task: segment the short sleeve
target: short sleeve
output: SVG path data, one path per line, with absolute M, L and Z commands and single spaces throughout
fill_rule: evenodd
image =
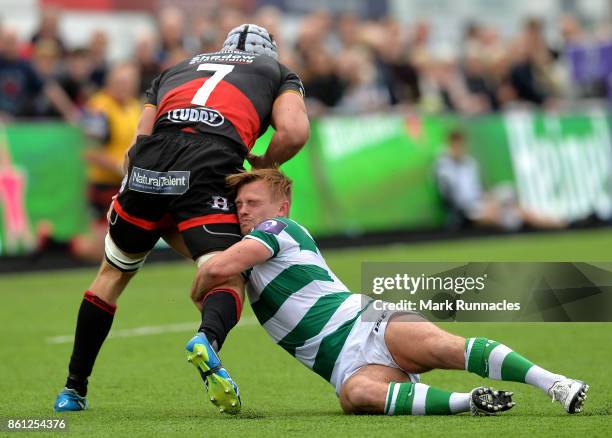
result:
M 268 248 L 271 253 L 271 258 L 276 257 L 283 247 L 281 233 L 288 225 L 279 220 L 269 219 L 256 226 L 250 233 L 245 236 L 245 239 L 253 239 L 258 241 Z
M 289 68 L 282 64 L 279 64 L 281 73 L 281 84 L 278 91 L 278 95 L 287 92 L 293 92 L 305 97 L 305 91 L 302 82 L 297 74 L 290 70 Z
M 161 79 L 161 74 L 155 78 L 151 83 L 150 87 L 146 90 L 145 95 L 145 106 L 158 106 L 158 98 L 159 86 Z

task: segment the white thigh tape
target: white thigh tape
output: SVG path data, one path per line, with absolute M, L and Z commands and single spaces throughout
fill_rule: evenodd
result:
M 201 256 L 196 260 L 196 264 L 197 268 L 199 268 L 207 261 L 216 255 L 219 252 L 213 252 Z
M 146 255 L 142 257 L 134 259 L 127 255 L 118 248 L 108 233 L 107 232 L 105 239 L 105 256 L 108 263 L 120 270 L 126 272 L 136 271 L 142 267 L 146 259 Z

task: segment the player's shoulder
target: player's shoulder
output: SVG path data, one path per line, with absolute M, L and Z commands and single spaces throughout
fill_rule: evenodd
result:
M 288 227 L 296 223 L 287 218 L 281 217 L 276 217 L 274 218 L 267 219 L 259 223 L 253 230 L 270 234 L 279 235 Z
M 267 219 L 259 223 L 253 230 L 270 234 L 279 235 L 284 231 L 287 234 L 295 239 L 302 235 L 310 236 L 310 235 L 306 228 L 294 220 L 286 217 L 275 217 L 273 218 Z
M 314 246 L 314 240 L 307 229 L 296 221 L 286 217 L 276 217 L 263 221 L 254 228 L 254 230 L 265 233 L 273 234 L 278 238 L 295 241 L 301 245 L 307 242 L 309 247 Z
M 314 240 L 306 228 L 302 226 L 297 222 L 286 217 L 275 217 L 263 221 L 256 226 L 247 237 L 256 239 L 267 245 L 275 256 L 282 252 L 308 250 L 318 254 L 318 250 Z
M 283 232 L 289 227 L 289 223 L 282 218 L 278 217 L 264 220 L 255 226 L 244 238 L 247 239 L 253 239 L 265 245 L 272 252 L 272 257 L 276 257 L 281 251 L 291 247 L 293 241 L 290 236 Z

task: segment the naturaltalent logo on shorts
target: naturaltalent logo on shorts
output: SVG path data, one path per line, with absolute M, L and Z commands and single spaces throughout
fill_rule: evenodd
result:
M 175 109 L 168 112 L 167 115 L 168 120 L 176 123 L 195 122 L 205 123 L 206 124 L 213 127 L 220 126 L 224 121 L 223 115 L 216 110 L 202 107 L 196 108 L 189 108 Z
M 129 180 L 129 189 L 140 192 L 164 195 L 180 195 L 185 193 L 189 188 L 189 181 L 190 171 L 178 171 L 158 172 L 136 167 L 133 167 Z

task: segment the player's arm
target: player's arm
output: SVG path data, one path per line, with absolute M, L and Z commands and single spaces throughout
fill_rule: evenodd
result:
M 276 99 L 273 105 L 271 117 L 271 124 L 274 128 L 275 132 L 267 149 L 263 156 L 259 156 L 249 155 L 248 159 L 251 165 L 255 168 L 261 168 L 278 167 L 296 155 L 304 145 L 308 139 L 310 134 L 310 127 L 303 96 L 300 92 L 290 90 L 280 94 Z
M 132 144 L 134 144 L 138 136 L 143 135 L 151 135 L 155 121 L 157 112 L 157 107 L 147 104 L 143 109 L 137 127 L 134 139 L 133 138 Z
M 252 239 L 245 239 L 240 242 L 233 245 L 226 250 L 214 256 L 199 268 L 192 286 L 191 293 L 191 298 L 196 304 L 200 302 L 206 293 L 212 289 L 225 283 L 234 277 L 251 268 L 268 260 L 272 255 L 269 248 L 259 241 Z

